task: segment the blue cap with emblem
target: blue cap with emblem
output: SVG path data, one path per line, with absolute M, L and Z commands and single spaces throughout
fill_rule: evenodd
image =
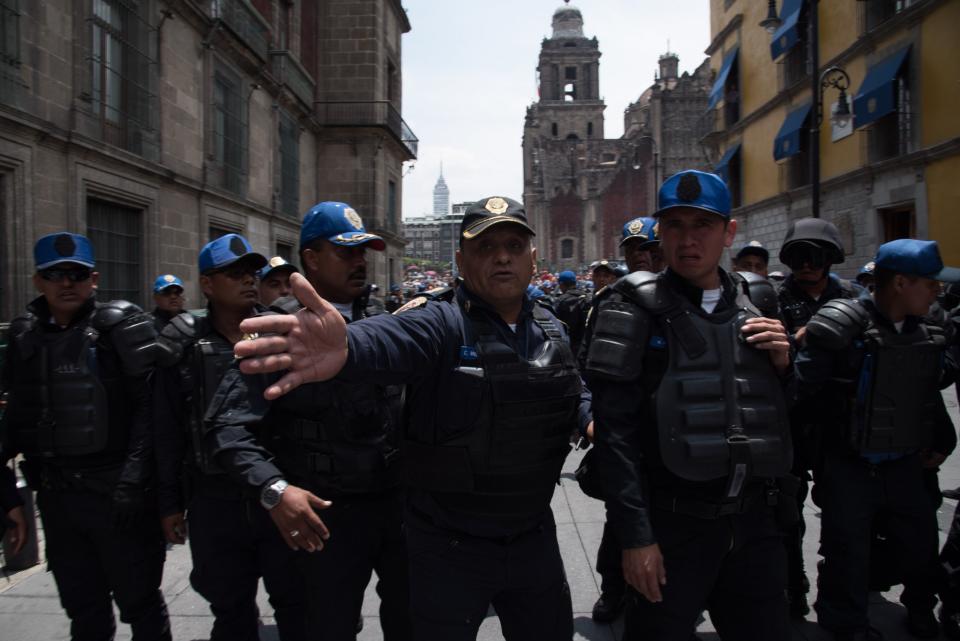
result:
M 659 208 L 654 214 L 655 218 L 661 216 L 669 210 L 683 208 L 692 208 L 710 212 L 729 220 L 731 211 L 731 194 L 726 184 L 718 175 L 695 170 L 684 170 L 667 179 L 660 188 L 658 198 Z
M 171 287 L 178 287 L 182 290 L 184 288 L 182 280 L 178 277 L 172 274 L 164 274 L 159 276 L 158 276 L 154 283 L 153 290 L 154 293 L 159 293 Z
M 944 266 L 939 250 L 937 242 L 912 239 L 898 239 L 884 244 L 879 247 L 874 261 L 875 267 L 907 275 L 919 276 L 944 282 L 955 283 L 960 282 L 960 268 Z
M 280 256 L 275 256 L 270 258 L 266 266 L 263 267 L 258 274 L 258 278 L 262 280 L 266 278 L 271 273 L 276 270 L 287 271 L 291 273 L 300 271 L 297 267 Z
M 238 261 L 243 260 L 253 263 L 254 269 L 258 270 L 267 264 L 267 259 L 261 254 L 254 252 L 249 242 L 240 234 L 227 234 L 207 243 L 200 251 L 198 262 L 199 272 L 205 274 L 211 271 L 224 268 Z
M 34 249 L 35 266 L 38 271 L 63 263 L 75 263 L 90 268 L 95 267 L 93 249 L 89 239 L 82 235 L 65 232 L 59 232 L 41 237 L 36 243 Z
M 365 244 L 378 251 L 383 251 L 386 247 L 385 241 L 379 236 L 367 232 L 360 217 L 355 210 L 345 203 L 328 201 L 319 203 L 310 209 L 305 216 L 301 226 L 300 241 L 301 250 L 316 239 L 322 238 L 334 244 L 344 246 L 355 246 Z
M 557 279 L 559 283 L 566 284 L 576 284 L 577 280 L 576 275 L 573 271 L 567 270 L 559 273 Z
M 622 239 L 619 244 L 621 248 L 625 243 L 634 239 L 639 239 L 641 247 L 651 246 L 659 243 L 656 233 L 657 229 L 656 224 L 656 219 L 651 217 L 639 217 L 631 220 L 624 224 L 622 232 Z

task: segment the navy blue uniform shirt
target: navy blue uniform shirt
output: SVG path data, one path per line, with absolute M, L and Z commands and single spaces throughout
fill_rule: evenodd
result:
M 522 359 L 534 358 L 548 338 L 533 318 L 533 302 L 526 296 L 514 332 L 493 309 L 462 285 L 457 292 L 458 304 L 431 301 L 421 307 L 393 315 L 381 315 L 348 325 L 347 332 L 349 351 L 347 362 L 340 375 L 344 380 L 361 380 L 383 385 L 405 384 L 409 386 L 406 398 L 407 432 L 423 442 L 441 442 L 448 427 L 443 418 L 467 410 L 461 405 L 462 397 L 452 385 L 450 373 L 460 365 L 461 348 L 465 346 L 464 319 L 459 305 L 469 302 L 472 311 L 480 309 L 503 342 L 512 347 Z M 544 514 L 526 522 L 471 519 L 442 508 L 424 491 L 411 488 L 408 492 L 408 511 L 437 527 L 487 537 L 511 536 L 533 528 L 550 519 L 549 506 L 545 507 Z M 582 432 L 591 420 L 590 394 L 584 386 L 579 409 L 579 426 Z M 557 329 L 566 337 L 562 324 L 554 319 Z

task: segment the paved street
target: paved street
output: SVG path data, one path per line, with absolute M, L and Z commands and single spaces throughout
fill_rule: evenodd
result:
M 558 525 L 558 535 L 572 592 L 577 639 L 596 641 L 613 641 L 619 638 L 620 626 L 597 626 L 590 618 L 591 608 L 598 595 L 599 576 L 592 570 L 601 535 L 604 513 L 600 503 L 583 495 L 571 475 L 581 455 L 577 454 L 568 460 L 561 486 L 554 496 L 553 507 Z M 69 638 L 67 620 L 60 608 L 52 575 L 41 566 L 0 579 L 0 637 L 5 641 L 51 641 Z M 188 578 L 190 566 L 189 554 L 185 547 L 177 547 L 168 554 L 163 587 L 171 614 L 175 640 L 207 639 L 212 620 L 204 601 L 191 590 Z M 888 641 L 911 638 L 903 628 L 904 611 L 897 600 L 899 590 L 874 595 L 871 616 L 874 625 L 882 631 Z M 806 559 L 811 582 L 815 581 L 817 543 L 819 536 L 819 513 L 811 502 L 805 507 L 808 529 L 806 540 Z M 377 598 L 371 585 L 364 606 L 365 627 L 358 638 L 362 641 L 380 640 Z M 960 486 L 960 454 L 954 453 L 941 471 L 941 486 L 946 489 Z M 829 639 L 815 623 L 815 615 L 811 613 L 809 621 L 795 626 L 795 639 L 812 640 Z M 277 639 L 270 608 L 261 590 L 260 604 L 264 625 L 260 638 L 266 641 Z M 485 640 L 502 639 L 496 619 L 492 612 L 482 626 L 479 638 Z M 956 504 L 946 500 L 939 516 L 942 531 L 948 526 Z M 955 424 L 960 424 L 956 398 L 952 390 L 944 394 Z M 718 640 L 708 619 L 698 628 L 703 641 Z M 120 625 L 117 639 L 130 639 L 128 626 Z

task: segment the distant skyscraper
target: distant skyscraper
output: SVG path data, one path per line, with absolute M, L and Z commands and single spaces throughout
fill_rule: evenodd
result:
M 449 190 L 445 182 L 442 171 L 442 164 L 441 162 L 440 174 L 433 191 L 433 216 L 446 216 L 449 212 L 450 199 Z

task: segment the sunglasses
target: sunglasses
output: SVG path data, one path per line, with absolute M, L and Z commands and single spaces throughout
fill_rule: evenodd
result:
M 39 272 L 42 279 L 51 282 L 61 282 L 65 278 L 71 282 L 76 283 L 83 282 L 89 279 L 92 273 L 90 269 L 46 269 Z

